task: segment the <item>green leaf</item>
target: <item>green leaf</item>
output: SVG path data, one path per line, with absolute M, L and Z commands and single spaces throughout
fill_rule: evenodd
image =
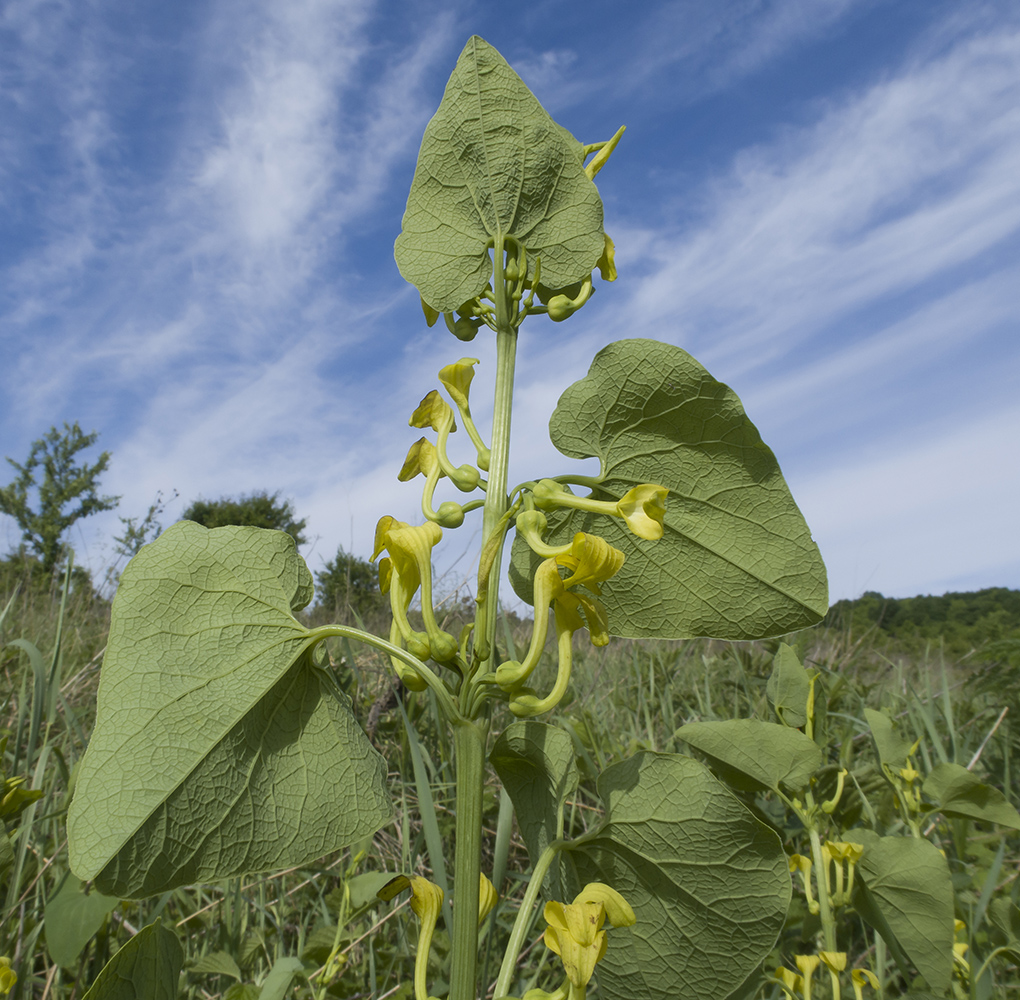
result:
M 70 864 L 76 875 L 121 898 L 139 898 L 182 885 L 303 864 L 373 833 L 392 816 L 385 780 L 386 766 L 355 721 L 348 700 L 327 672 L 315 666 L 311 652 L 323 633 L 306 629 L 293 616 L 312 596 L 312 579 L 289 534 L 252 527 L 207 528 L 181 521 L 139 552 L 126 569 L 116 595 L 99 690 L 97 724 L 82 762 L 68 818 Z
M 909 837 L 878 837 L 870 831 L 854 829 L 845 835 L 847 840 L 861 842 L 865 852 L 857 867 L 857 873 L 874 905 L 903 950 L 933 991 L 945 991 L 949 987 L 952 968 L 952 948 L 954 937 L 954 896 L 950 873 L 945 857 L 930 841 Z M 867 906 L 858 906 L 860 914 L 885 937 L 887 931 L 870 917 Z
M 922 787 L 923 793 L 938 802 L 938 809 L 947 816 L 960 817 L 994 823 L 1014 829 L 1020 829 L 1020 815 L 999 790 L 983 782 L 964 767 L 953 763 L 943 763 L 935 766 L 925 779 Z
M 117 898 L 106 896 L 96 891 L 84 894 L 82 882 L 73 876 L 68 876 L 57 891 L 48 901 L 45 908 L 45 929 L 47 949 L 52 960 L 63 968 L 70 968 L 75 965 L 80 954 L 90 939 L 98 932 L 109 913 L 113 911 L 121 901 Z
M 701 763 L 682 755 L 642 752 L 604 771 L 597 784 L 607 814 L 601 826 L 567 849 L 581 884 L 598 879 L 618 890 L 632 906 L 638 919 L 634 927 L 611 929 L 606 957 L 596 966 L 600 992 L 606 1000 L 703 1000 L 707 997 L 727 997 L 739 988 L 770 952 L 782 928 L 791 897 L 791 881 L 779 837 L 753 816 Z
M 201 974 L 224 975 L 240 981 L 243 977 L 235 960 L 229 953 L 221 951 L 204 955 L 197 959 L 188 971 L 192 973 Z
M 811 689 L 810 675 L 801 663 L 794 649 L 785 643 L 780 643 L 774 658 L 772 672 L 767 683 L 766 693 L 777 715 L 785 725 L 795 728 L 804 727 L 807 722 L 807 712 Z
M 650 340 L 629 340 L 612 343 L 597 354 L 586 377 L 564 392 L 550 422 L 551 441 L 563 454 L 575 458 L 598 457 L 602 467 L 591 499 L 617 502 L 633 487 L 646 482 L 668 487 L 664 537 L 654 542 L 631 535 L 620 518 L 563 509 L 549 513 L 549 543 L 562 544 L 580 530 L 600 535 L 626 555 L 622 569 L 601 587 L 611 632 L 619 636 L 674 638 L 701 636 L 746 639 L 778 635 L 816 623 L 827 612 L 827 589 L 824 565 L 807 526 L 788 489 L 775 458 L 745 414 L 737 396 L 680 348 Z M 539 560 L 519 535 L 512 549 L 511 580 L 518 595 L 531 604 L 531 581 Z
M 802 732 L 777 724 L 751 719 L 736 719 L 724 721 L 688 723 L 680 728 L 676 735 L 707 756 L 717 765 L 722 776 L 735 787 L 754 787 L 778 790 L 780 785 L 796 791 L 806 786 L 812 774 L 822 766 L 824 756 L 817 744 Z
M 260 990 L 253 985 L 236 983 L 231 985 L 223 995 L 223 1000 L 259 1000 L 260 994 Z
M 881 765 L 895 772 L 906 767 L 913 742 L 902 736 L 896 723 L 883 712 L 865 707 L 864 713 L 873 737 Z
M 547 846 L 557 838 L 564 800 L 577 788 L 578 778 L 573 742 L 565 732 L 555 726 L 531 720 L 523 720 L 512 723 L 497 740 L 490 755 L 490 760 L 512 800 L 520 829 L 533 867 Z M 550 867 L 547 879 L 547 896 L 560 900 L 564 894 L 561 889 L 558 866 L 554 864 Z
M 304 967 L 301 961 L 294 957 L 281 957 L 276 960 L 261 989 L 258 1000 L 283 1000 L 294 976 L 302 971 Z
M 987 910 L 991 923 L 1011 942 L 1020 941 L 1020 908 L 1010 898 L 999 897 L 992 900 Z
M 175 935 L 161 924 L 158 919 L 138 932 L 112 957 L 84 996 L 82 1000 L 176 1000 L 178 993 L 178 982 L 184 958 L 183 950 Z
M 350 907 L 353 912 L 377 901 L 377 891 L 394 877 L 392 872 L 364 872 L 351 877 L 347 882 L 350 892 Z
M 583 146 L 556 123 L 497 51 L 478 36 L 471 37 L 462 51 L 436 114 L 426 127 L 395 253 L 396 262 L 404 278 L 416 286 L 425 302 L 439 312 L 451 311 L 483 292 L 494 268 L 488 251 L 499 236 L 511 236 L 526 247 L 532 274 L 536 257 L 541 256 L 541 281 L 555 289 L 589 277 L 604 249 L 603 208 L 595 185 L 583 172 Z

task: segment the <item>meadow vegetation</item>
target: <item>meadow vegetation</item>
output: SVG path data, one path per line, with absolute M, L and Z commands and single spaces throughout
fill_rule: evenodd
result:
M 69 999 L 81 997 L 114 952 L 159 914 L 186 950 L 180 997 L 240 1000 L 259 996 L 279 959 L 294 958 L 299 967 L 288 996 L 358 998 L 411 995 L 413 932 L 401 906 L 392 909 L 374 896 L 388 873 L 431 870 L 427 841 L 432 816 L 441 837 L 453 833 L 454 793 L 444 732 L 429 701 L 402 691 L 381 654 L 330 641 L 329 662 L 374 743 L 385 755 L 398 814 L 370 840 L 297 870 L 175 890 L 144 901 L 123 902 L 81 893 L 68 868 L 64 820 L 78 762 L 92 727 L 109 607 L 81 575 L 69 574 L 65 589 L 29 558 L 0 561 L 0 738 L 4 743 L 6 854 L 0 854 L 0 955 L 8 956 L 19 978 L 13 996 Z M 999 633 L 954 654 L 934 635 L 924 648 L 899 642 L 851 615 L 849 628 L 832 622 L 787 638 L 824 685 L 830 761 L 849 767 L 855 791 L 843 808 L 888 813 L 890 794 L 877 771 L 864 709 L 881 708 L 899 720 L 908 739 L 918 739 L 923 771 L 946 759 L 969 767 L 1013 803 L 1020 801 L 1019 676 Z M 573 742 L 581 778 L 567 821 L 576 834 L 598 814 L 594 775 L 640 749 L 689 752 L 676 734 L 689 721 L 767 717 L 766 686 L 779 640 L 752 642 L 614 640 L 607 648 L 580 651 L 558 722 Z M 1009 909 L 988 902 L 1020 898 L 1020 838 L 981 822 L 939 819 L 931 835 L 951 860 L 963 951 L 974 972 L 998 945 L 1009 948 Z M 482 982 L 492 986 L 500 953 L 526 885 L 527 855 L 519 834 L 501 821 L 500 792 L 493 778 L 484 798 L 484 821 L 495 856 L 486 859 L 487 870 L 505 873 L 482 964 Z M 768 974 L 805 948 L 819 927 L 804 898 L 796 894 L 784 930 L 751 996 L 778 998 L 785 994 Z M 844 927 L 852 960 L 881 958 L 885 996 L 902 996 L 909 984 L 879 937 L 857 918 Z M 788 855 L 803 847 L 804 830 L 773 794 L 755 792 L 744 800 L 781 835 Z M 1019 952 L 1008 950 L 997 955 L 980 996 L 1011 996 L 1020 991 Z M 531 927 L 526 950 L 532 987 L 547 983 L 553 968 L 538 925 Z M 531 623 L 508 616 L 501 623 L 499 644 L 507 650 L 527 644 Z M 309 983 L 340 941 L 335 977 L 323 995 Z M 432 944 L 437 969 L 450 942 L 441 921 Z M 385 626 L 378 608 L 363 621 L 371 629 Z M 320 600 L 308 618 L 331 617 Z M 457 620 L 460 602 L 447 601 L 451 624 Z M 1006 611 L 1018 593 L 998 592 Z M 954 595 L 955 608 L 975 595 Z

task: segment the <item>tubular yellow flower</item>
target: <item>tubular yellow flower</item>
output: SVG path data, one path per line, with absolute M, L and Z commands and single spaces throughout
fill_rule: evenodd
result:
M 474 366 L 480 363 L 478 358 L 462 358 L 457 361 L 441 369 L 438 376 L 441 383 L 461 412 L 469 410 L 469 392 L 474 373 Z
M 414 527 L 386 515 L 377 524 L 374 558 L 385 548 L 391 560 L 390 579 L 391 605 L 395 617 L 401 624 L 401 630 L 410 651 L 418 655 L 411 646 L 409 637 L 413 631 L 407 622 L 406 611 L 414 594 L 420 586 L 422 611 L 428 637 L 429 655 L 438 662 L 447 663 L 457 655 L 458 647 L 454 637 L 440 629 L 435 619 L 432 603 L 431 582 L 431 551 L 442 537 L 442 529 L 432 521 Z
M 597 963 L 605 954 L 607 946 L 606 932 L 601 928 L 608 917 L 611 926 L 630 926 L 635 922 L 634 912 L 621 895 L 610 887 L 600 883 L 589 883 L 575 898 L 570 905 L 551 900 L 544 909 L 544 917 L 548 925 L 544 935 L 545 944 L 560 957 L 572 988 L 570 996 L 582 996 Z
M 479 925 L 483 922 L 495 906 L 498 899 L 498 894 L 492 883 L 483 873 L 479 873 L 480 882 L 479 899 Z
M 874 989 L 879 989 L 880 984 L 877 976 L 871 971 L 867 969 L 860 968 L 851 970 L 851 981 L 855 996 L 855 1000 L 863 1000 L 863 988 L 865 984 L 869 985 Z
M 480 362 L 476 358 L 463 358 L 452 364 L 445 366 L 439 373 L 440 381 L 456 405 L 463 421 L 466 430 L 476 450 L 478 467 L 484 471 L 488 470 L 491 456 L 489 448 L 485 444 L 471 416 L 469 402 L 469 391 L 474 373 L 474 366 Z
M 430 427 L 437 431 L 455 429 L 453 411 L 437 390 L 433 389 L 423 398 L 409 420 L 409 426 L 420 428 Z
M 657 540 L 662 537 L 664 528 L 665 500 L 669 490 L 663 487 L 649 484 L 642 484 L 630 490 L 617 504 L 618 513 L 625 521 L 632 533 L 647 540 Z
M 847 961 L 847 954 L 844 952 L 836 952 L 820 951 L 819 957 L 824 965 L 829 969 L 832 986 L 832 996 L 839 996 L 839 973 L 846 969 Z
M 400 875 L 389 881 L 376 895 L 381 899 L 388 902 L 401 892 L 409 888 L 412 892 L 410 907 L 419 920 L 420 928 L 417 952 L 415 958 L 414 988 L 416 1000 L 430 1000 L 426 983 L 428 960 L 432 940 L 444 896 L 443 891 L 435 884 L 420 876 L 409 876 Z
M 3 955 L 0 959 L 0 993 L 7 994 L 12 990 L 16 983 L 18 978 L 16 973 L 10 967 L 10 959 Z
M 795 962 L 803 978 L 803 996 L 804 1000 L 811 1000 L 811 995 L 812 977 L 820 962 L 819 955 L 796 955 Z
M 813 897 L 811 883 L 811 875 L 813 864 L 811 858 L 797 854 L 793 854 L 788 859 L 788 865 L 791 873 L 796 871 L 800 873 L 808 907 L 810 913 L 817 915 L 820 910 L 820 904 Z
M 593 500 L 589 497 L 580 497 L 570 493 L 563 485 L 547 479 L 539 482 L 532 491 L 536 507 L 544 511 L 564 507 L 609 515 L 623 519 L 632 533 L 644 539 L 654 541 L 662 537 L 665 508 L 665 499 L 669 492 L 667 488 L 654 484 L 641 484 L 631 489 L 618 502 Z
M 594 178 L 606 163 L 625 132 L 626 126 L 621 126 L 609 141 L 585 147 L 585 155 L 592 151 L 597 151 L 595 157 L 585 166 L 584 171 L 590 180 L 594 180 Z
M 618 275 L 615 264 L 615 246 L 608 234 L 604 234 L 605 238 L 605 243 L 603 253 L 596 265 L 600 272 L 602 279 L 608 282 L 615 281 Z
M 419 475 L 430 476 L 435 475 L 436 480 L 441 477 L 442 473 L 436 453 L 435 446 L 424 437 L 412 444 L 408 452 L 402 467 L 397 477 L 399 482 L 407 482 Z
M 790 970 L 783 967 L 778 967 L 775 972 L 775 977 L 789 997 L 799 998 L 803 987 L 803 978 Z
M 624 554 L 610 545 L 601 537 L 578 531 L 574 537 L 568 552 L 556 557 L 557 564 L 569 570 L 571 575 L 563 580 L 563 588 L 583 586 L 597 594 L 601 593 L 599 584 L 607 580 L 617 573 L 622 566 L 625 558 Z

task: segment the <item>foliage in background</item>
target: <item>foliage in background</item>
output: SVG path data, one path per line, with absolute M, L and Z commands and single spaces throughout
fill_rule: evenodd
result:
M 283 531 L 290 535 L 298 546 L 304 546 L 307 541 L 304 532 L 307 523 L 306 519 L 297 519 L 291 500 L 280 500 L 280 492 L 257 491 L 237 498 L 226 496 L 211 501 L 200 498 L 192 502 L 182 515 L 182 520 L 190 520 L 209 528 L 233 525 L 259 527 Z
M 389 601 L 380 591 L 377 565 L 345 551 L 341 545 L 334 559 L 326 561 L 323 569 L 315 573 L 318 605 L 324 610 L 341 616 L 340 620 L 347 620 L 343 617 L 352 613 L 356 619 L 364 620 L 388 607 Z
M 882 635 L 896 638 L 901 644 L 916 649 L 933 640 L 944 642 L 954 653 L 961 654 L 983 642 L 1020 638 L 1020 590 L 994 587 L 966 593 L 949 592 L 938 596 L 926 595 L 904 598 L 885 597 L 880 593 L 868 591 L 855 600 L 840 600 L 832 605 L 826 619 L 826 624 L 842 626 L 858 634 L 873 627 Z
M 96 462 L 79 464 L 76 460 L 78 453 L 93 446 L 98 438 L 97 431 L 85 435 L 76 421 L 72 426 L 65 422 L 62 431 L 54 427 L 42 438 L 33 443 L 28 457 L 22 465 L 8 457 L 7 461 L 19 473 L 10 484 L 0 488 L 0 511 L 14 518 L 22 532 L 23 540 L 40 561 L 44 572 L 51 573 L 66 554 L 64 535 L 75 522 L 90 515 L 115 508 L 120 498 L 98 494 L 99 478 L 109 465 L 110 452 L 102 452 Z

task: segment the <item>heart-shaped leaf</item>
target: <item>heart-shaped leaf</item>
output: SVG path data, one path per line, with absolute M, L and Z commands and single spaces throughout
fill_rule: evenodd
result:
M 786 858 L 777 835 L 752 815 L 701 763 L 683 755 L 642 752 L 604 771 L 597 784 L 607 814 L 601 826 L 568 848 L 568 860 L 574 862 L 579 882 L 601 881 L 621 892 L 638 917 L 634 927 L 612 929 L 605 958 L 596 966 L 600 993 L 608 1000 L 701 1000 L 732 995 L 769 954 L 782 928 L 792 893 Z
M 766 693 L 777 715 L 785 725 L 796 728 L 804 727 L 807 722 L 807 714 L 811 688 L 810 676 L 801 663 L 794 649 L 785 643 L 780 643 L 774 658 L 772 672 L 767 683 Z
M 531 720 L 521 720 L 510 725 L 497 740 L 490 755 L 490 760 L 513 802 L 518 824 L 533 867 L 550 842 L 556 839 L 564 801 L 577 788 L 578 778 L 573 742 L 565 732 L 551 725 Z M 547 879 L 547 887 L 550 898 L 562 898 L 558 866 L 551 865 Z
M 942 853 L 930 841 L 908 837 L 879 837 L 870 831 L 854 829 L 845 835 L 847 840 L 861 842 L 865 852 L 858 866 L 858 873 L 869 898 L 856 908 L 884 936 L 890 931 L 930 988 L 944 992 L 950 985 L 954 931 L 954 894 L 948 865 Z M 877 908 L 883 920 L 874 922 L 869 914 L 872 907 Z
M 938 802 L 938 809 L 945 815 L 979 820 L 994 823 L 1014 829 L 1020 829 L 1020 815 L 999 790 L 983 782 L 963 766 L 952 763 L 942 763 L 935 766 L 925 779 L 922 787 L 923 793 Z
M 158 917 L 153 923 L 143 928 L 126 943 L 109 961 L 84 996 L 82 1000 L 176 1000 L 178 993 L 178 982 L 184 958 L 183 949 L 173 932 L 161 925 Z
M 883 768 L 891 773 L 906 767 L 913 743 L 900 732 L 899 726 L 884 712 L 865 707 L 864 714 L 872 735 L 880 762 Z
M 588 278 L 604 250 L 603 209 L 595 184 L 583 173 L 583 146 L 549 116 L 537 99 L 496 50 L 478 36 L 471 37 L 462 51 L 436 114 L 426 127 L 395 253 L 396 262 L 404 278 L 416 286 L 425 302 L 439 312 L 452 311 L 481 293 L 492 276 L 490 250 L 500 236 L 511 236 L 526 247 L 532 274 L 536 257 L 541 256 L 541 283 L 555 289 Z
M 292 615 L 312 597 L 312 579 L 289 534 L 257 528 L 233 527 L 210 529 L 184 520 L 141 551 L 126 568 L 115 599 L 98 696 L 97 723 L 81 766 L 67 821 L 71 870 L 112 895 L 135 899 L 183 885 L 305 863 L 375 832 L 392 814 L 385 781 L 385 765 L 353 717 L 349 702 L 327 673 L 315 665 L 311 652 L 324 633 L 305 628 Z
M 90 939 L 98 932 L 107 916 L 116 908 L 120 900 L 95 891 L 85 894 L 82 882 L 70 874 L 58 890 L 48 901 L 45 908 L 45 929 L 47 949 L 53 961 L 64 968 L 71 968 Z
M 826 574 L 819 552 L 782 476 L 776 459 L 746 416 L 737 396 L 680 348 L 648 339 L 615 342 L 597 354 L 586 377 L 565 390 L 549 423 L 552 442 L 565 455 L 576 458 L 598 457 L 602 466 L 591 499 L 616 502 L 637 484 L 648 483 L 668 487 L 664 537 L 646 542 L 630 533 L 619 518 L 571 510 L 550 512 L 548 541 L 559 545 L 580 530 L 599 535 L 626 554 L 623 568 L 601 587 L 611 632 L 619 636 L 674 638 L 701 636 L 746 639 L 777 635 L 817 623 L 827 610 Z M 511 580 L 518 595 L 531 604 L 531 582 L 539 560 L 519 535 L 512 548 Z
M 735 719 L 720 721 L 692 722 L 681 727 L 676 735 L 710 758 L 722 777 L 735 787 L 769 788 L 777 791 L 781 785 L 795 791 L 804 787 L 823 762 L 822 751 L 814 741 L 798 730 L 773 723 L 752 719 Z

